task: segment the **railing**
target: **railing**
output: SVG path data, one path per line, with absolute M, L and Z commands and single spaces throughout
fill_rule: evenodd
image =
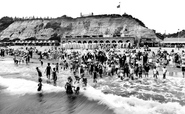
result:
M 66 49 L 93 49 L 100 48 L 106 46 L 110 46 L 114 47 L 118 49 L 127 48 L 132 46 L 132 44 L 130 44 L 130 46 L 126 43 L 83 43 L 85 44 L 79 43 L 63 43 L 65 44 L 61 44 L 60 47 Z

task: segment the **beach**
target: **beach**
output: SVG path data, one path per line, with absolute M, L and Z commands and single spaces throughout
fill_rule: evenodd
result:
M 149 73 L 149 77 L 147 78 L 143 77 L 142 79 L 131 80 L 128 78 L 121 80 L 115 76 L 111 77 L 107 76 L 103 77 L 102 79 L 98 78 L 98 82 L 94 84 L 90 76 L 88 76 L 88 85 L 85 90 L 82 88 L 79 95 L 74 95 L 70 96 L 66 95 L 64 87 L 67 77 L 74 75 L 68 70 L 60 70 L 58 75 L 57 86 L 53 86 L 53 84 L 47 84 L 45 74 L 43 74 L 43 87 L 42 94 L 37 92 L 37 82 L 38 76 L 35 68 L 38 66 L 43 73 L 48 62 L 50 62 L 52 67 L 54 67 L 55 60 L 45 60 L 42 67 L 38 59 L 31 59 L 31 61 L 28 65 L 24 64 L 16 65 L 13 62 L 12 57 L 1 57 L 0 64 L 1 64 L 0 71 L 0 97 L 4 100 L 0 100 L 0 113 L 5 114 L 26 114 L 24 113 L 33 114 L 49 114 L 59 114 L 62 112 L 65 114 L 88 114 L 131 114 L 164 114 L 168 113 L 179 114 L 185 114 L 185 93 L 184 95 L 185 87 L 185 79 L 182 78 L 182 74 L 178 68 L 168 68 L 167 78 L 162 80 L 162 71 L 160 70 L 158 79 L 154 79 L 151 70 Z M 169 72 L 173 70 L 176 72 L 173 76 L 169 76 Z

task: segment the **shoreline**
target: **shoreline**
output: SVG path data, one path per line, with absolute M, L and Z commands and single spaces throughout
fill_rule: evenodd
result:
M 168 79 L 168 77 L 175 78 L 184 78 L 182 77 L 182 73 L 180 69 L 181 68 L 166 67 L 169 68 L 166 76 L 166 79 Z M 42 59 L 43 63 L 44 63 L 42 67 L 41 65 L 42 70 L 44 66 L 45 69 L 47 63 L 49 63 L 53 66 L 56 63 L 60 61 L 56 60 L 52 60 Z M 30 63 L 27 63 L 31 65 L 32 64 L 37 64 L 37 66 L 40 66 L 40 62 L 39 59 L 35 58 L 31 58 L 30 61 Z M 161 66 L 157 69 L 159 69 L 159 74 L 158 78 L 159 80 L 163 80 L 162 77 L 162 73 Z M 11 58 L 13 62 L 13 56 L 6 56 L 4 57 L 0 57 L 1 58 L 11 60 Z M 93 81 L 92 77 L 91 75 L 87 76 L 88 80 L 89 81 L 95 85 L 97 85 L 93 83 Z M 69 76 L 72 76 L 73 80 L 74 78 L 74 77 L 72 73 L 73 72 L 70 72 L 70 69 L 66 69 L 68 70 L 64 70 L 66 71 L 64 72 L 68 71 L 66 72 L 70 73 Z M 149 72 L 149 77 L 147 78 L 153 78 L 153 74 L 151 68 Z M 63 70 L 60 69 L 60 64 L 59 67 L 59 69 L 60 73 L 59 71 L 58 76 L 60 75 L 65 71 Z M 144 79 L 146 78 L 144 74 L 144 72 L 141 79 Z M 170 71 L 174 72 L 173 73 L 173 76 L 170 76 Z M 102 79 L 111 77 L 109 76 L 103 76 L 103 78 Z M 43 77 L 46 78 L 45 75 L 45 73 L 41 72 L 43 73 Z M 100 79 L 99 75 L 97 80 L 101 80 L 101 77 Z M 141 78 L 136 77 L 134 78 L 137 78 L 138 81 Z M 117 77 L 115 74 L 113 77 Z M 131 79 L 127 79 L 125 80 L 129 80 Z M 24 63 L 23 63 L 23 64 L 27 65 Z M 67 81 L 67 76 L 66 79 Z

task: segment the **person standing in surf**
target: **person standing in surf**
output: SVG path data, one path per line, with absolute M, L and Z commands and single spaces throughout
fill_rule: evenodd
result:
M 143 69 L 141 64 L 139 64 L 138 70 L 139 78 L 142 78 L 142 73 Z
M 98 72 L 97 67 L 95 64 L 93 72 L 93 82 L 96 83 L 97 83 L 97 70 Z
M 49 62 L 48 65 L 49 66 L 47 66 L 45 71 L 46 75 L 46 77 L 50 80 L 51 71 L 51 67 Z
M 41 78 L 42 77 L 42 73 L 38 67 L 36 67 L 37 72 L 38 74 L 38 78 Z
M 59 73 L 59 65 L 60 64 L 56 63 L 56 72 Z
M 153 73 L 153 77 L 157 79 L 157 77 L 159 74 L 156 68 L 156 66 L 154 66 Z
M 76 80 L 74 84 L 75 90 L 74 88 L 75 94 L 79 94 L 80 88 L 80 81 L 78 79 L 77 82 Z
M 130 72 L 130 76 L 129 76 L 131 80 L 134 80 L 134 68 L 131 64 L 130 66 L 130 70 L 129 70 Z
M 42 78 L 42 73 L 38 67 L 36 67 L 36 68 L 38 75 L 38 82 L 39 82 L 37 91 L 41 91 L 42 89 L 42 81 L 41 76 Z
M 43 66 L 43 61 L 40 59 L 41 66 Z
M 68 77 L 67 81 L 68 80 L 65 85 L 66 93 L 69 94 L 73 94 L 73 90 L 74 86 L 72 84 L 73 81 L 71 77 Z
M 52 77 L 54 85 L 55 86 L 56 86 L 57 76 L 57 74 L 55 68 L 53 68 Z
M 181 67 L 183 78 L 185 78 L 185 58 L 184 53 L 181 59 L 182 59 Z
M 149 76 L 149 73 L 150 67 L 148 63 L 144 64 L 145 76 L 145 78 Z
M 79 74 L 81 78 L 83 78 L 85 74 L 85 71 L 82 65 L 81 67 L 80 65 L 79 70 Z
M 67 80 L 68 80 L 68 81 L 72 86 L 73 82 L 73 80 L 70 75 Z
M 38 81 L 39 81 L 37 92 L 38 90 L 39 92 L 42 91 L 42 79 L 40 77 Z
M 87 85 L 87 77 L 84 76 L 82 79 L 82 83 L 83 87 L 86 87 Z
M 138 75 L 139 67 L 137 63 L 134 68 L 134 72 L 136 77 L 138 77 Z
M 165 65 L 162 69 L 163 73 L 163 79 L 166 79 L 166 76 L 167 70 Z
M 98 70 L 100 78 L 102 78 L 103 72 L 103 67 L 100 63 L 99 68 L 99 70 Z

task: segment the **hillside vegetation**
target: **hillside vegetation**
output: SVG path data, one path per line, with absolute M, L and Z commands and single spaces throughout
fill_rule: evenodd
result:
M 0 32 L 7 28 L 8 26 L 14 22 L 13 19 L 13 18 L 8 17 L 4 17 L 0 19 Z

